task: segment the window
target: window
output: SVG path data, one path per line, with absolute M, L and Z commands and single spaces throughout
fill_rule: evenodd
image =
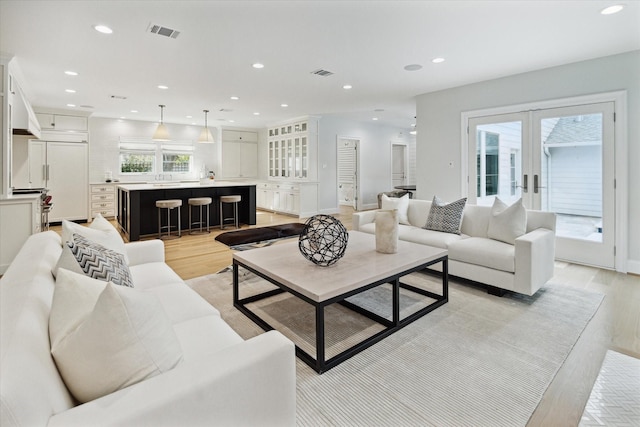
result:
M 477 140 L 479 143 L 477 146 L 477 159 L 476 163 L 477 173 L 477 195 L 481 197 L 493 195 L 497 195 L 499 186 L 499 146 L 500 134 L 483 131 L 478 131 Z
M 120 150 L 120 173 L 154 173 L 155 169 L 155 152 L 151 151 L 126 151 Z
M 182 172 L 186 173 L 190 172 L 191 166 L 192 155 L 190 154 L 165 153 L 163 156 L 163 172 Z

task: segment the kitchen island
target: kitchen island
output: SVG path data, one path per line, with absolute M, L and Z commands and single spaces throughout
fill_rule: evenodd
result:
M 155 204 L 157 200 L 176 199 L 182 200 L 181 215 L 181 227 L 183 232 L 188 231 L 190 222 L 195 222 L 189 218 L 188 199 L 194 197 L 212 197 L 212 203 L 210 207 L 209 226 L 220 225 L 219 210 L 219 197 L 223 195 L 240 195 L 243 199 L 238 205 L 238 211 L 239 223 L 251 225 L 256 225 L 256 185 L 245 182 L 219 181 L 211 181 L 204 184 L 196 182 L 161 182 L 141 184 L 122 184 L 117 186 L 118 208 L 118 222 L 122 231 L 130 241 L 139 240 L 141 236 L 152 235 L 158 235 L 158 212 Z M 196 206 L 192 214 L 197 217 L 199 210 Z M 205 207 L 202 215 L 206 219 Z M 229 215 L 228 211 L 225 216 Z

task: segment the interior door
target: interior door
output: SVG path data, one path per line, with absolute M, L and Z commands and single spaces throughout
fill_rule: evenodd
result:
M 337 164 L 338 180 L 338 199 L 339 205 L 350 206 L 358 210 L 358 148 L 358 140 L 353 138 L 338 138 L 337 145 L 337 156 L 338 160 Z
M 468 173 L 468 202 L 491 206 L 496 196 L 510 205 L 521 197 L 526 208 L 554 212 L 557 216 L 556 239 L 556 259 L 608 268 L 615 267 L 615 228 L 614 144 L 613 101 L 583 105 L 472 118 L 469 122 Z
M 392 185 L 393 187 L 407 184 L 407 146 L 403 144 L 392 144 Z
M 86 143 L 53 142 L 47 142 L 47 159 L 48 177 L 47 186 L 52 197 L 53 207 L 50 214 L 49 221 L 54 222 L 64 219 L 71 220 L 86 220 L 88 216 L 88 172 L 87 168 L 88 158 L 88 147 Z

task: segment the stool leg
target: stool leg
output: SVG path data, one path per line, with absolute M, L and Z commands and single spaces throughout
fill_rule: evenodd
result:
M 238 202 L 234 203 L 234 211 L 235 227 L 238 228 L 238 215 L 237 208 Z
M 203 229 L 202 230 L 203 218 L 202 209 L 202 205 L 199 205 L 199 232 L 202 233 Z
M 220 216 L 220 228 L 221 230 L 224 229 L 224 225 L 223 208 L 223 204 L 220 200 L 219 204 Z
M 168 232 L 167 236 L 170 237 L 171 235 L 171 221 L 170 216 L 171 208 L 168 208 L 167 211 L 168 223 L 168 227 L 167 225 Z
M 210 204 L 207 204 L 206 211 L 207 209 L 207 219 L 206 228 L 207 232 L 210 232 L 209 227 L 210 216 L 209 213 Z
M 192 206 L 193 205 L 189 204 L 189 234 L 193 233 L 192 232 Z
M 161 231 L 161 208 L 157 208 L 158 212 L 158 236 L 159 240 L 162 236 Z
M 181 211 L 180 207 L 177 208 L 178 216 L 178 222 L 177 226 L 178 232 L 178 237 L 181 237 Z

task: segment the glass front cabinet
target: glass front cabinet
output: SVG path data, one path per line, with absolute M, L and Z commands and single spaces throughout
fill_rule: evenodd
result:
M 318 119 L 313 117 L 307 117 L 268 128 L 268 170 L 270 179 L 283 179 L 295 181 L 315 181 L 317 177 L 317 153 Z

